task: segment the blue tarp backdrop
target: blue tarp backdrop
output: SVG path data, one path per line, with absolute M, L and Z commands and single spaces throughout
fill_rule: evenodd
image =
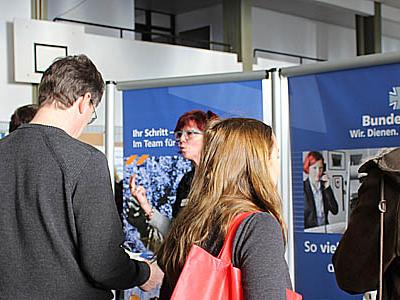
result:
M 331 258 L 345 228 L 346 215 L 350 215 L 352 200 L 356 199 L 356 193 L 359 183 L 350 176 L 350 168 L 359 166 L 363 161 L 383 148 L 400 146 L 400 64 L 391 64 L 300 76 L 289 77 L 290 121 L 292 153 L 294 221 L 295 241 L 295 272 L 296 288 L 307 300 L 328 299 L 362 299 L 361 295 L 352 296 L 340 290 L 336 283 Z M 328 212 L 329 224 L 313 228 L 304 229 L 305 197 L 303 181 L 307 179 L 307 175 L 303 171 L 303 160 L 309 151 L 318 151 L 324 156 L 326 173 L 329 177 L 330 185 L 334 192 L 339 209 L 339 213 Z

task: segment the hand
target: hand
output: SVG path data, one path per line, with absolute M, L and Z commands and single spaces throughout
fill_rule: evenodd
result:
M 324 188 L 324 189 L 328 188 L 330 184 L 329 177 L 327 174 L 323 174 L 320 179 L 322 181 Z
M 145 214 L 150 215 L 151 213 L 151 209 L 152 209 L 148 201 L 146 194 L 146 189 L 142 186 L 136 186 L 136 174 L 135 174 L 130 177 L 129 184 L 129 186 L 131 194 L 137 201 L 141 208 L 144 210 Z
M 146 262 L 150 268 L 150 276 L 148 280 L 142 285 L 141 284 L 140 288 L 145 291 L 149 291 L 155 288 L 162 283 L 163 277 L 164 277 L 164 273 L 162 271 L 158 266 L 156 262 L 151 263 L 147 261 Z

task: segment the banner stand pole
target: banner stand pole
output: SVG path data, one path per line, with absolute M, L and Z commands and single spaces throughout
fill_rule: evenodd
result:
M 283 217 L 287 225 L 288 234 L 287 249 L 285 256 L 288 264 L 290 274 L 293 284 L 293 288 L 295 287 L 294 258 L 294 241 L 293 218 L 292 189 L 291 155 L 290 142 L 289 111 L 289 102 L 287 80 L 281 78 L 279 70 L 272 70 L 271 74 L 272 86 L 272 104 L 273 126 L 278 144 L 280 148 L 281 166 L 281 173 L 278 187 L 282 200 L 282 209 Z
M 105 154 L 107 158 L 108 162 L 111 180 L 113 191 L 115 190 L 115 181 L 114 168 L 115 170 L 114 161 L 114 113 L 115 99 L 116 81 L 106 81 L 106 85 L 105 102 L 106 106 L 105 109 Z

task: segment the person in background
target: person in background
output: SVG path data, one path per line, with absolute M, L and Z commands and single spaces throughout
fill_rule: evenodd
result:
M 244 212 L 254 212 L 242 222 L 235 236 L 232 255 L 233 265 L 242 271 L 243 300 L 268 299 L 280 300 L 286 299 L 286 288 L 292 288 L 287 265 L 284 257 L 286 232 L 281 210 L 281 203 L 276 186 L 279 175 L 279 151 L 271 127 L 257 120 L 241 118 L 232 118 L 211 123 L 204 136 L 204 148 L 193 181 L 187 206 L 178 216 L 172 224 L 170 232 L 157 254 L 159 264 L 165 273 L 164 283 L 161 289 L 160 299 L 169 299 L 184 265 L 191 246 L 196 244 L 215 256 L 220 252 L 229 226 L 234 217 Z
M 323 156 L 320 152 L 312 151 L 307 154 L 304 160 L 303 171 L 309 176 L 304 182 L 304 229 L 328 224 L 328 216 L 329 212 L 335 215 L 338 213 L 338 204 L 335 198 L 331 187 L 330 186 L 329 178 L 325 173 L 325 165 Z
M 175 129 L 175 137 L 179 147 L 180 152 L 184 158 L 190 160 L 193 165 L 192 170 L 186 173 L 182 178 L 177 188 L 176 199 L 172 209 L 172 217 L 176 218 L 182 207 L 186 206 L 191 184 L 196 168 L 199 163 L 201 151 L 203 146 L 203 137 L 204 131 L 209 121 L 218 119 L 217 115 L 210 111 L 205 112 L 200 110 L 195 110 L 184 113 L 178 120 Z M 155 227 L 164 237 L 167 235 L 171 221 L 150 205 L 146 195 L 146 189 L 142 186 L 137 186 L 135 182 L 136 174 L 130 178 L 130 190 L 132 195 L 137 201 L 148 219 L 149 225 Z
M 146 290 L 154 288 L 162 279 L 163 274 L 155 264 L 131 260 L 120 245 L 124 240 L 121 223 L 118 216 L 112 191 L 108 167 L 105 155 L 93 147 L 77 140 L 84 128 L 96 118 L 96 108 L 101 100 L 104 89 L 103 79 L 93 63 L 84 55 L 66 57 L 56 60 L 44 73 L 39 86 L 39 109 L 30 124 L 23 124 L 11 134 L 0 141 L 0 210 L 0 242 L 3 246 L 0 255 L 0 283 L 1 299 L 109 299 L 113 297 L 111 290 L 140 286 Z
M 28 104 L 30 105 L 26 105 L 22 106 L 15 110 L 11 117 L 11 119 L 9 125 L 9 133 L 13 132 L 14 131 L 22 124 L 28 123 L 32 120 L 36 113 L 38 109 L 38 106 L 34 104 Z
M 399 206 L 400 197 L 399 192 L 400 184 L 400 148 L 388 148 L 363 163 L 358 170 L 358 177 L 361 183 L 357 193 L 358 200 L 350 215 L 347 228 L 340 240 L 337 248 L 332 258 L 332 262 L 335 270 L 336 282 L 341 289 L 351 294 L 359 294 L 371 291 L 377 291 L 376 297 L 364 295 L 364 299 L 372 299 L 395 300 L 400 299 L 400 260 L 398 239 L 399 225 Z

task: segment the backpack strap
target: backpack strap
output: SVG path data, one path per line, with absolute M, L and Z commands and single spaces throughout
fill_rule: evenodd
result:
M 379 292 L 378 294 L 379 296 L 378 300 L 382 300 L 383 292 L 383 261 L 384 239 L 384 215 L 386 212 L 386 201 L 384 198 L 384 182 L 383 175 L 381 175 L 380 186 L 380 200 L 378 206 L 380 213 L 380 255 L 379 276 Z

